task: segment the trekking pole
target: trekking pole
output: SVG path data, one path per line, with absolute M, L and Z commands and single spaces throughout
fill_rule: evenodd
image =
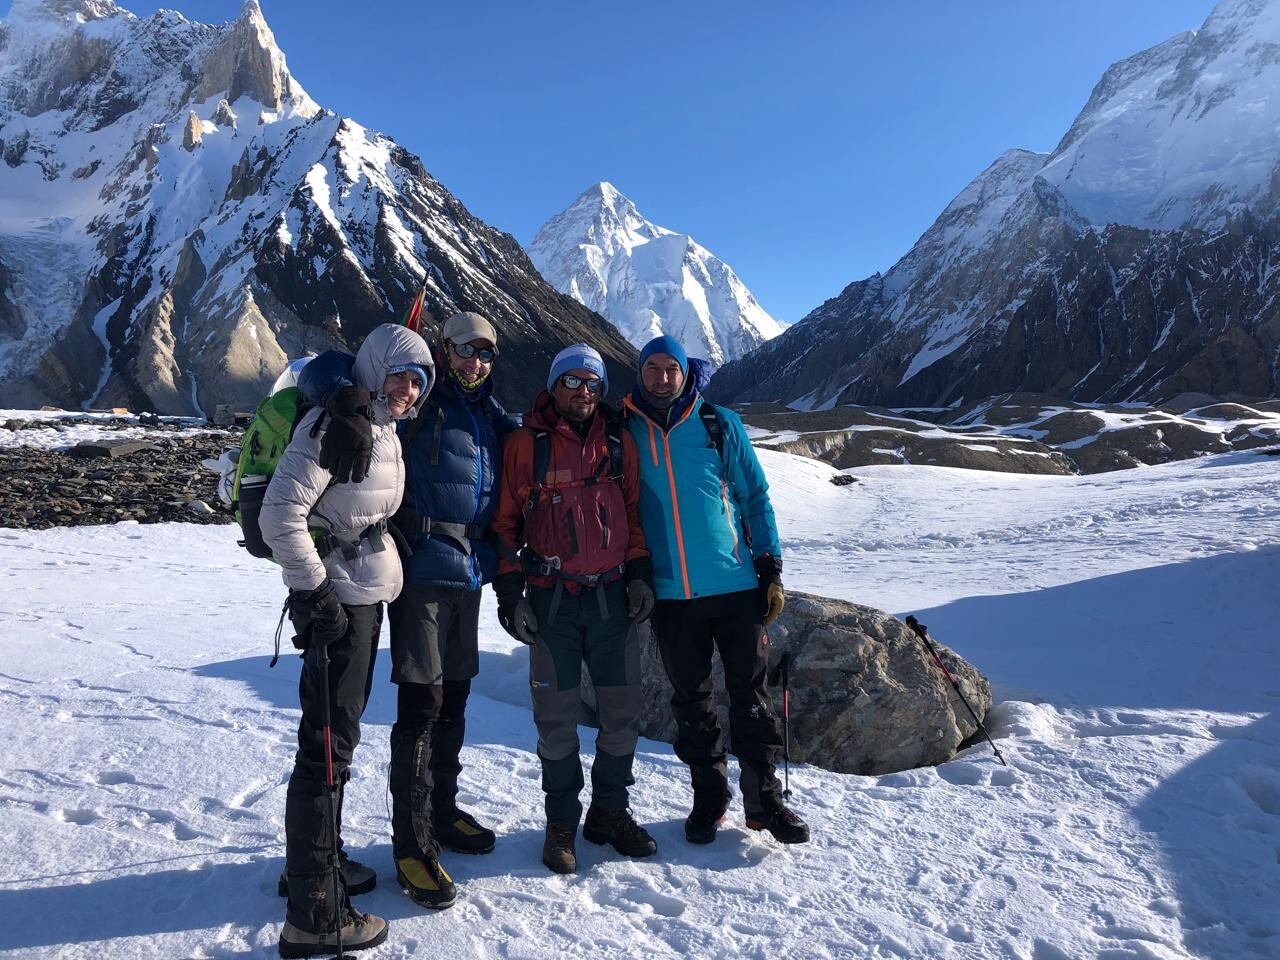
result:
M 1008 765 L 986 729 L 982 721 L 978 717 L 953 676 L 941 658 L 927 631 L 927 627 L 919 622 L 913 615 L 908 615 L 905 620 L 908 627 L 919 637 L 962 701 L 981 732 L 991 746 L 996 757 L 1002 765 Z
M 791 658 L 790 652 L 784 652 L 770 679 L 771 685 L 777 685 L 780 676 L 783 688 L 784 766 L 784 785 L 783 798 L 789 800 L 793 796 L 789 786 L 789 666 Z
M 333 884 L 336 952 L 336 960 L 344 960 L 341 932 L 344 908 L 339 871 L 336 779 L 334 775 L 332 741 L 329 674 L 329 659 L 326 645 L 321 645 L 317 651 L 320 659 L 320 674 L 323 708 L 323 735 L 325 747 L 326 784 L 328 795 L 329 821 L 331 833 L 330 865 L 333 873 Z

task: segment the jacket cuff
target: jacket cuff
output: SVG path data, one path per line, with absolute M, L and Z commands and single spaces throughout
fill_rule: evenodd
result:
M 625 568 L 625 580 L 629 582 L 639 579 L 651 584 L 653 580 L 653 568 L 651 556 L 641 556 L 627 561 Z
M 755 559 L 754 564 L 758 577 L 763 580 L 781 582 L 783 567 L 782 559 L 769 554 L 765 554 Z
M 524 595 L 526 584 L 523 573 L 501 573 L 494 579 L 493 586 L 499 605 L 502 606 L 518 602 Z

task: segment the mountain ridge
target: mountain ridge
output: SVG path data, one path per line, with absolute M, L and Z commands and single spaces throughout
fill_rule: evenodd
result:
M 21 0 L 0 26 L 0 154 L 6 165 L 0 198 L 0 403 L 119 406 L 198 415 L 220 403 L 253 406 L 289 358 L 329 348 L 352 349 L 377 322 L 396 321 L 425 284 L 427 329 L 457 310 L 476 309 L 495 320 L 507 357 L 496 376 L 500 397 L 519 406 L 543 384 L 535 372 L 564 344 L 588 338 L 599 345 L 619 387 L 634 378 L 634 350 L 610 324 L 544 283 L 514 238 L 477 220 L 396 141 L 317 105 L 293 78 L 256 1 L 247 0 L 236 19 L 218 27 L 194 23 L 169 10 L 141 19 L 106 0 L 60 0 L 56 8 Z
M 1253 0 L 1223 0 L 1201 26 L 1110 66 L 1052 154 L 1008 150 L 964 188 L 896 265 L 825 302 L 776 340 L 717 372 L 710 391 L 724 401 L 777 400 L 804 408 L 850 403 L 942 406 L 1007 392 L 1044 393 L 1075 401 L 1163 400 L 1183 390 L 1260 397 L 1275 394 L 1280 358 L 1280 272 L 1273 265 L 1280 210 L 1280 100 L 1266 92 L 1280 87 L 1280 8 Z

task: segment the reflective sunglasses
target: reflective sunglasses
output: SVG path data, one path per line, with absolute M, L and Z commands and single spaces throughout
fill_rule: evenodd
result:
M 603 393 L 604 382 L 600 377 L 585 378 L 570 374 L 566 374 L 558 377 L 558 383 L 570 391 L 575 391 L 585 385 L 589 393 L 596 394 Z
M 492 363 L 498 355 L 497 348 L 482 347 L 478 348 L 468 342 L 458 343 L 450 341 L 452 347 L 457 356 L 463 359 L 469 359 L 474 356 L 484 363 Z

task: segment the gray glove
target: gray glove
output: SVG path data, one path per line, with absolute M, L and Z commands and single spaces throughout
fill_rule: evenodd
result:
M 655 602 L 655 594 L 647 581 L 638 578 L 629 581 L 626 588 L 628 600 L 627 611 L 628 616 L 637 623 L 642 622 L 648 618 L 652 612 Z

